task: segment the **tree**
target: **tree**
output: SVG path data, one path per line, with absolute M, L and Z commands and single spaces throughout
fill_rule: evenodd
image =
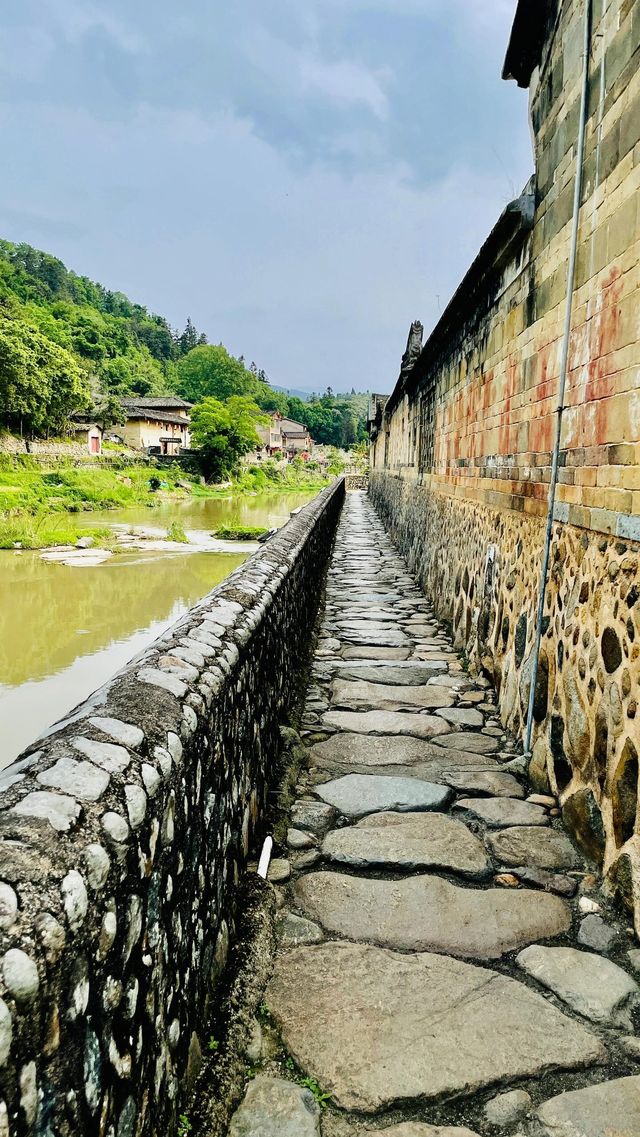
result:
M 6 308 L 0 309 L 0 416 L 6 427 L 34 436 L 62 430 L 71 414 L 87 405 L 89 398 L 89 389 L 86 377 L 70 353 L 49 340 L 36 329 L 22 321 Z
M 198 345 L 198 333 L 190 317 L 188 317 L 186 326 L 178 341 L 181 354 L 185 355 Z
M 284 417 L 289 417 L 289 400 L 284 392 L 277 391 L 263 383 L 259 383 L 259 388 L 255 396 L 255 400 L 262 410 L 272 413 L 278 410 Z
M 177 363 L 178 391 L 185 398 L 191 401 L 198 402 L 206 397 L 212 397 L 223 401 L 235 395 L 254 395 L 258 394 L 259 384 L 255 376 L 245 367 L 241 361 L 235 358 L 221 345 L 204 345 L 195 347 Z
M 113 426 L 124 424 L 127 420 L 127 415 L 119 399 L 114 394 L 105 394 L 91 409 L 88 416 L 94 419 L 102 428 L 104 432 Z
M 302 422 L 306 427 L 308 424 L 305 416 L 310 404 L 304 402 L 298 396 L 292 396 L 287 399 L 287 416 L 296 421 Z
M 237 470 L 241 457 L 259 445 L 260 439 L 256 427 L 268 423 L 268 419 L 253 400 L 245 396 L 232 396 L 224 403 L 218 398 L 207 396 L 191 411 L 191 436 L 193 448 L 199 451 L 204 471 L 208 478 L 220 479 L 233 473 Z

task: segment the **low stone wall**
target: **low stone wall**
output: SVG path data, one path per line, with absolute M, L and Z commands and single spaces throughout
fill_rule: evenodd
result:
M 343 479 L 321 493 L 277 535 L 142 654 L 3 773 L 0 797 L 0 1137 L 99 1137 L 168 1137 L 176 1132 L 176 1118 L 197 1073 L 216 1004 L 216 988 L 234 930 L 233 891 L 259 829 L 279 742 L 279 729 L 293 703 L 309 649 L 324 574 L 344 493 Z
M 0 454 L 13 455 L 30 455 L 36 458 L 52 459 L 65 458 L 98 461 L 97 457 L 90 455 L 86 442 L 54 440 L 30 440 L 28 444 L 25 440 L 11 434 L 0 434 Z
M 358 491 L 367 490 L 368 486 L 368 474 L 347 474 L 345 477 L 346 489 L 349 490 Z
M 634 915 L 640 933 L 640 822 L 638 818 L 638 792 L 640 644 L 640 545 L 569 525 L 557 525 L 554 532 L 543 641 L 535 705 L 535 741 L 530 776 L 538 789 L 552 788 L 560 797 L 564 819 L 588 855 L 600 865 Z M 485 671 L 495 681 L 503 723 L 519 736 L 526 722 L 544 524 L 542 520 L 447 495 L 392 475 L 371 471 L 369 493 L 440 617 L 452 623 L 457 647 L 466 652 L 472 669 Z

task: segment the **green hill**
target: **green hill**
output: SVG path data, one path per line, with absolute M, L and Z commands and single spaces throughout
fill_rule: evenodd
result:
M 173 331 L 167 320 L 128 298 L 68 269 L 57 257 L 26 245 L 0 240 L 0 428 L 31 436 L 61 433 L 72 413 L 89 413 L 106 426 L 122 420 L 118 397 L 177 392 L 196 402 L 210 395 L 223 401 L 235 394 L 250 396 L 262 410 L 280 412 L 305 423 L 317 442 L 347 447 L 363 439 L 367 395 L 326 393 L 303 401 L 271 387 L 265 373 L 253 363 L 247 367 L 243 358 L 235 359 L 222 345 L 212 346 L 188 319 L 184 332 Z

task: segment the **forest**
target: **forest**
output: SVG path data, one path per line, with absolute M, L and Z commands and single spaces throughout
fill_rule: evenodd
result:
M 210 344 L 189 318 L 183 331 L 173 329 L 167 320 L 125 296 L 68 269 L 57 257 L 27 245 L 0 240 L 0 428 L 30 437 L 62 436 L 72 414 L 88 414 L 106 428 L 124 420 L 119 397 L 177 393 L 195 403 L 213 399 L 219 406 L 208 406 L 221 420 L 230 416 L 229 399 L 242 399 L 242 414 L 257 417 L 276 410 L 305 424 L 317 443 L 347 447 L 364 440 L 367 394 L 334 394 L 331 388 L 305 401 L 273 387 L 263 369 L 229 353 L 222 344 Z

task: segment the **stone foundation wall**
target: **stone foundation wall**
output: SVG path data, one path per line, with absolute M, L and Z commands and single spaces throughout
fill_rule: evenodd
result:
M 345 488 L 341 479 L 321 493 L 275 537 L 147 650 L 2 773 L 0 788 L 0 1135 L 66 1137 L 170 1137 L 198 1069 L 212 1026 L 218 978 L 224 966 L 234 925 L 234 888 L 258 834 L 279 745 L 279 726 L 287 720 L 310 648 L 319 595 Z
M 536 697 L 534 746 L 531 776 L 537 789 L 552 788 L 560 797 L 564 819 L 588 855 L 601 865 L 612 886 L 635 914 L 636 928 L 640 933 L 640 822 L 638 803 L 640 640 L 640 544 L 558 523 L 554 530 L 543 642 Z M 453 624 L 456 646 L 467 654 L 471 669 L 483 671 L 495 681 L 503 723 L 519 736 L 526 721 L 544 522 L 540 519 L 453 497 L 388 474 L 371 471 L 369 491 L 388 528 L 441 617 Z
M 368 489 L 368 473 L 366 474 L 348 474 L 345 476 L 346 488 L 348 490 L 362 491 Z
M 30 455 L 49 459 L 54 458 L 87 459 L 91 458 L 86 442 L 51 440 L 30 440 L 28 447 L 25 440 L 11 434 L 0 434 L 0 454 L 13 455 Z M 93 455 L 93 461 L 98 460 Z

